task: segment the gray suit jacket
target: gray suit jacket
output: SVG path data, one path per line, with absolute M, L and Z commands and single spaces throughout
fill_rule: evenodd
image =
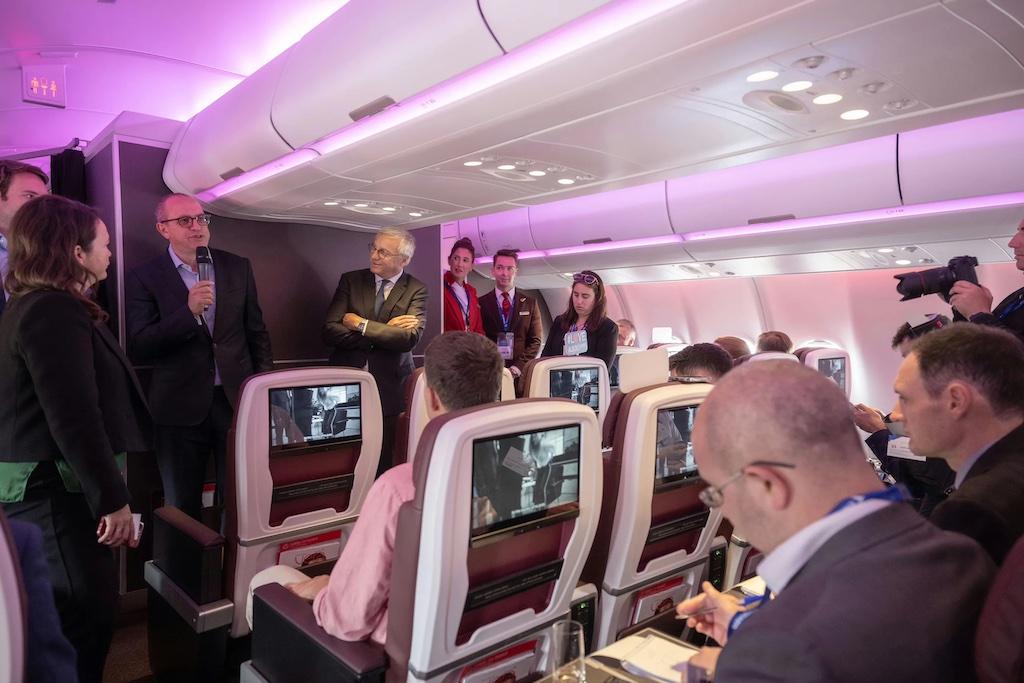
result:
M 827 682 L 901 681 L 958 682 L 975 680 L 972 657 L 975 626 L 995 567 L 977 543 L 963 536 L 939 530 L 905 504 L 893 504 L 859 520 L 826 541 L 776 599 L 758 609 L 733 633 L 719 658 L 715 682 Z

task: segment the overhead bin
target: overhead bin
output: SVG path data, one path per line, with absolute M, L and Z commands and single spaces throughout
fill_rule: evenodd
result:
M 666 202 L 664 181 L 624 189 L 532 206 L 529 209 L 529 226 L 537 248 L 547 249 L 613 241 L 673 235 Z
M 899 137 L 899 174 L 904 203 L 911 204 L 1020 191 L 1024 190 L 1024 110 L 1016 110 L 903 133 Z
M 899 206 L 900 198 L 896 167 L 897 139 L 895 135 L 878 138 L 667 181 L 668 209 L 672 225 L 677 233 L 681 233 L 843 213 Z
M 483 215 L 478 218 L 479 244 L 481 254 L 491 256 L 500 249 L 517 249 L 521 251 L 528 251 L 537 249 L 531 233 L 529 212 L 526 206 L 512 210 Z
M 495 38 L 505 51 L 509 51 L 598 7 L 607 4 L 611 0 L 560 0 L 556 3 L 549 0 L 517 0 L 513 3 L 506 0 L 480 0 L 478 4 L 481 12 Z
M 274 128 L 270 114 L 275 88 L 287 57 L 284 52 L 199 113 L 184 126 L 172 144 L 164 170 L 164 181 L 174 191 L 193 193 L 198 188 L 207 188 L 291 152 L 292 148 L 285 142 Z
M 358 0 L 348 3 L 307 35 L 293 47 L 277 88 L 272 109 L 273 123 L 284 139 L 294 146 L 302 145 L 342 129 L 353 122 L 352 112 L 376 113 L 373 103 L 383 104 L 382 97 L 397 102 L 502 54 L 479 13 L 476 3 L 469 0 L 375 0 Z

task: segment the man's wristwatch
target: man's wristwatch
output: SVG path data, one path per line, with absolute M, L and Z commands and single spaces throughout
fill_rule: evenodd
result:
M 361 335 L 365 335 L 366 330 L 367 326 L 368 320 L 364 318 L 358 325 L 357 328 Z

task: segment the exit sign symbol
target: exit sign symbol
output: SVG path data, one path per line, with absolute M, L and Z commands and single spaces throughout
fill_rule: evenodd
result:
M 58 107 L 66 107 L 66 65 L 46 64 L 48 65 L 31 65 L 22 67 L 22 97 L 23 101 Z

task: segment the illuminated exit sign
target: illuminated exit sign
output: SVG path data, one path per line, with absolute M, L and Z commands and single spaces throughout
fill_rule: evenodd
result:
M 22 97 L 23 101 L 36 103 L 58 107 L 66 107 L 66 65 L 45 64 L 43 65 L 22 66 Z

